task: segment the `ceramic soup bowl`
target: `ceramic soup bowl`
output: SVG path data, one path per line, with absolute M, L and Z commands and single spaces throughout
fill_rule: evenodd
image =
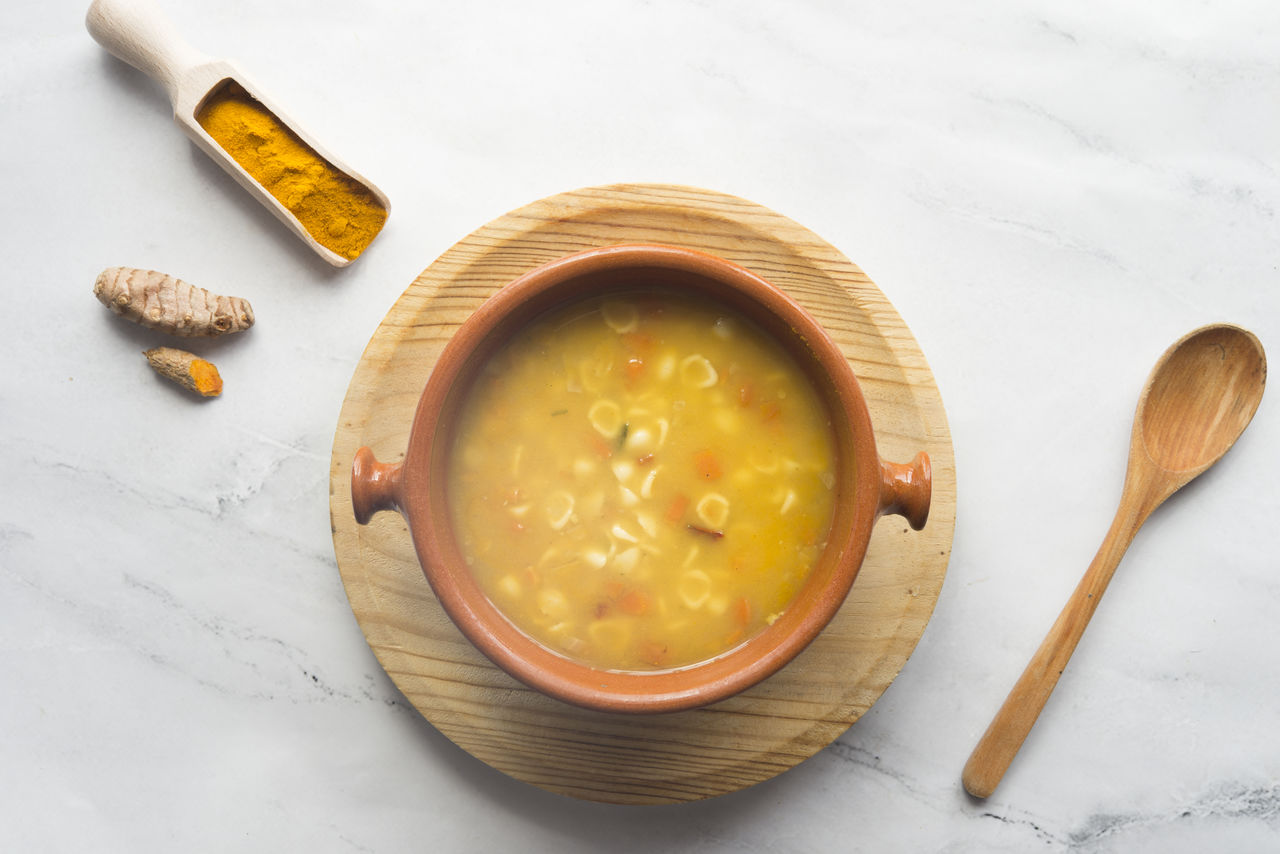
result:
M 552 697 L 579 706 L 611 712 L 667 712 L 695 708 L 727 698 L 765 679 L 789 662 L 819 634 L 839 609 L 859 572 L 876 519 L 885 514 L 901 514 L 917 531 L 926 523 L 931 493 L 929 457 L 922 451 L 907 465 L 880 460 L 866 403 L 845 355 L 810 314 L 777 288 L 738 265 L 704 253 L 663 245 L 617 245 L 591 250 L 553 261 L 518 278 L 486 301 L 459 328 L 436 362 L 417 407 L 402 463 L 379 463 L 367 446 L 356 451 L 352 467 L 352 498 L 356 520 L 364 525 L 376 511 L 396 510 L 406 518 L 418 559 L 443 608 L 466 637 L 491 660 L 516 679 Z M 450 460 L 459 412 L 487 358 L 536 317 L 567 302 L 619 291 L 634 294 L 638 288 L 697 294 L 743 316 L 777 342 L 796 361 L 828 414 L 834 451 L 833 506 L 830 531 L 814 565 L 788 605 L 758 632 L 708 660 L 657 669 L 617 669 L 584 663 L 525 634 L 482 590 L 465 559 L 450 509 Z

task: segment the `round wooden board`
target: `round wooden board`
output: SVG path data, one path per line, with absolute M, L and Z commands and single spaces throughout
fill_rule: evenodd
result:
M 684 802 L 731 792 L 773 777 L 818 752 L 854 723 L 886 690 L 918 642 L 940 594 L 952 542 L 956 494 L 953 450 L 941 398 L 922 353 L 893 307 L 862 271 L 819 237 L 783 216 L 746 200 L 698 189 L 664 185 L 617 185 L 584 189 L 543 199 L 486 225 L 449 249 L 411 284 L 375 332 L 352 378 L 336 432 L 331 465 L 331 517 L 337 562 L 354 613 L 376 657 L 404 695 L 439 730 L 473 756 L 510 776 L 551 791 L 594 801 L 630 804 Z M 418 397 L 444 344 L 473 309 L 506 283 L 535 266 L 582 249 L 627 242 L 660 242 L 703 250 L 733 260 L 785 290 L 815 316 L 845 350 L 868 402 L 882 458 L 903 462 L 924 448 L 933 460 L 933 495 L 930 519 L 922 532 L 912 532 L 898 516 L 879 521 L 862 569 L 845 604 L 822 634 L 787 667 L 751 690 L 702 710 L 649 716 L 630 716 L 580 710 L 529 690 L 485 659 L 448 620 L 423 576 L 402 517 L 384 512 L 363 528 L 353 521 L 349 474 L 355 449 L 368 444 L 384 462 L 403 458 Z

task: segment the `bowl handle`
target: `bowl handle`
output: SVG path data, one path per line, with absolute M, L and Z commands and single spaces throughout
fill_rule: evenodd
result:
M 926 452 L 920 451 L 910 463 L 903 464 L 881 461 L 882 479 L 879 511 L 880 515 L 894 514 L 903 516 L 914 530 L 921 530 L 927 521 L 931 498 L 931 462 Z
M 402 506 L 402 464 L 388 464 L 378 462 L 370 448 L 364 445 L 356 451 L 351 468 L 351 490 L 353 510 L 357 522 L 362 525 L 367 524 L 375 513 L 384 510 L 400 510 Z

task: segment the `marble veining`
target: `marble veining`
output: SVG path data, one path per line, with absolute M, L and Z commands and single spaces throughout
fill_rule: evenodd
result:
M 58 1 L 10 8 L 0 40 L 0 232 L 6 239 L 7 324 L 0 351 L 0 851 L 254 851 L 817 852 L 1267 852 L 1280 850 L 1280 593 L 1274 542 L 1280 407 L 1267 396 L 1244 439 L 1214 470 L 1159 510 L 1131 548 L 1056 693 L 995 796 L 975 801 L 958 784 L 964 760 L 1092 556 L 1115 508 L 1137 391 L 1158 354 L 1189 329 L 1222 319 L 1244 325 L 1280 353 L 1280 6 L 1268 1 L 1072 6 L 1043 2 L 774 3 L 673 0 L 429 5 L 290 0 L 253 6 L 252 20 L 223 6 L 156 1 L 200 50 L 235 59 L 312 133 L 390 194 L 393 216 L 366 256 L 340 272 L 319 262 L 176 131 L 160 88 L 103 52 L 82 27 L 87 2 Z M 957 458 L 958 522 L 946 584 L 920 645 L 884 696 L 846 733 L 803 765 L 747 790 L 680 807 L 616 808 L 552 795 L 508 778 L 461 751 L 422 719 L 382 670 L 353 618 L 333 557 L 328 492 L 333 435 L 348 381 L 379 320 L 419 272 L 453 242 L 506 211 L 561 190 L 624 181 L 682 183 L 743 196 L 793 218 L 845 252 L 886 294 L 918 339 L 946 403 Z M 257 326 L 229 339 L 189 345 L 218 364 L 227 388 L 217 401 L 195 401 L 151 375 L 139 351 L 166 341 L 106 313 L 90 292 L 98 271 L 121 264 L 159 269 L 254 302 Z

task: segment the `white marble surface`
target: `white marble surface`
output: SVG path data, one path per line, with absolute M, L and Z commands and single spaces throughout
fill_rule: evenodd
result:
M 0 211 L 7 321 L 0 349 L 0 849 L 8 851 L 953 851 L 1274 851 L 1280 849 L 1280 569 L 1275 553 L 1280 415 L 1274 389 L 1241 442 L 1220 465 L 1161 509 L 1135 542 L 1051 703 L 998 793 L 985 803 L 968 799 L 958 782 L 965 758 L 1093 554 L 1116 506 L 1136 393 L 1159 353 L 1186 330 L 1220 319 L 1248 326 L 1280 354 L 1280 7 L 1273 2 L 1063 3 L 613 2 L 341 3 L 330 0 L 165 4 L 176 24 L 205 52 L 234 59 L 302 124 L 391 195 L 391 224 L 364 258 L 343 272 L 325 267 L 196 150 L 172 123 L 161 89 L 99 49 L 83 29 L 84 2 L 10 3 L 0 35 Z M 343 595 L 328 533 L 328 462 L 337 413 L 361 350 L 393 300 L 444 248 L 491 218 L 547 194 L 617 180 L 686 183 L 752 198 L 812 228 L 863 267 L 900 310 L 930 360 L 948 409 L 959 470 L 958 524 L 946 587 L 915 655 L 879 703 L 828 750 L 767 784 L 707 802 L 668 808 L 618 808 L 573 801 L 511 781 L 454 747 L 407 705 L 369 652 Z M 98 270 L 118 264 L 157 268 L 252 300 L 259 322 L 249 334 L 207 347 L 228 385 L 219 401 L 194 402 L 152 375 L 137 352 L 160 339 L 110 316 L 89 293 Z

